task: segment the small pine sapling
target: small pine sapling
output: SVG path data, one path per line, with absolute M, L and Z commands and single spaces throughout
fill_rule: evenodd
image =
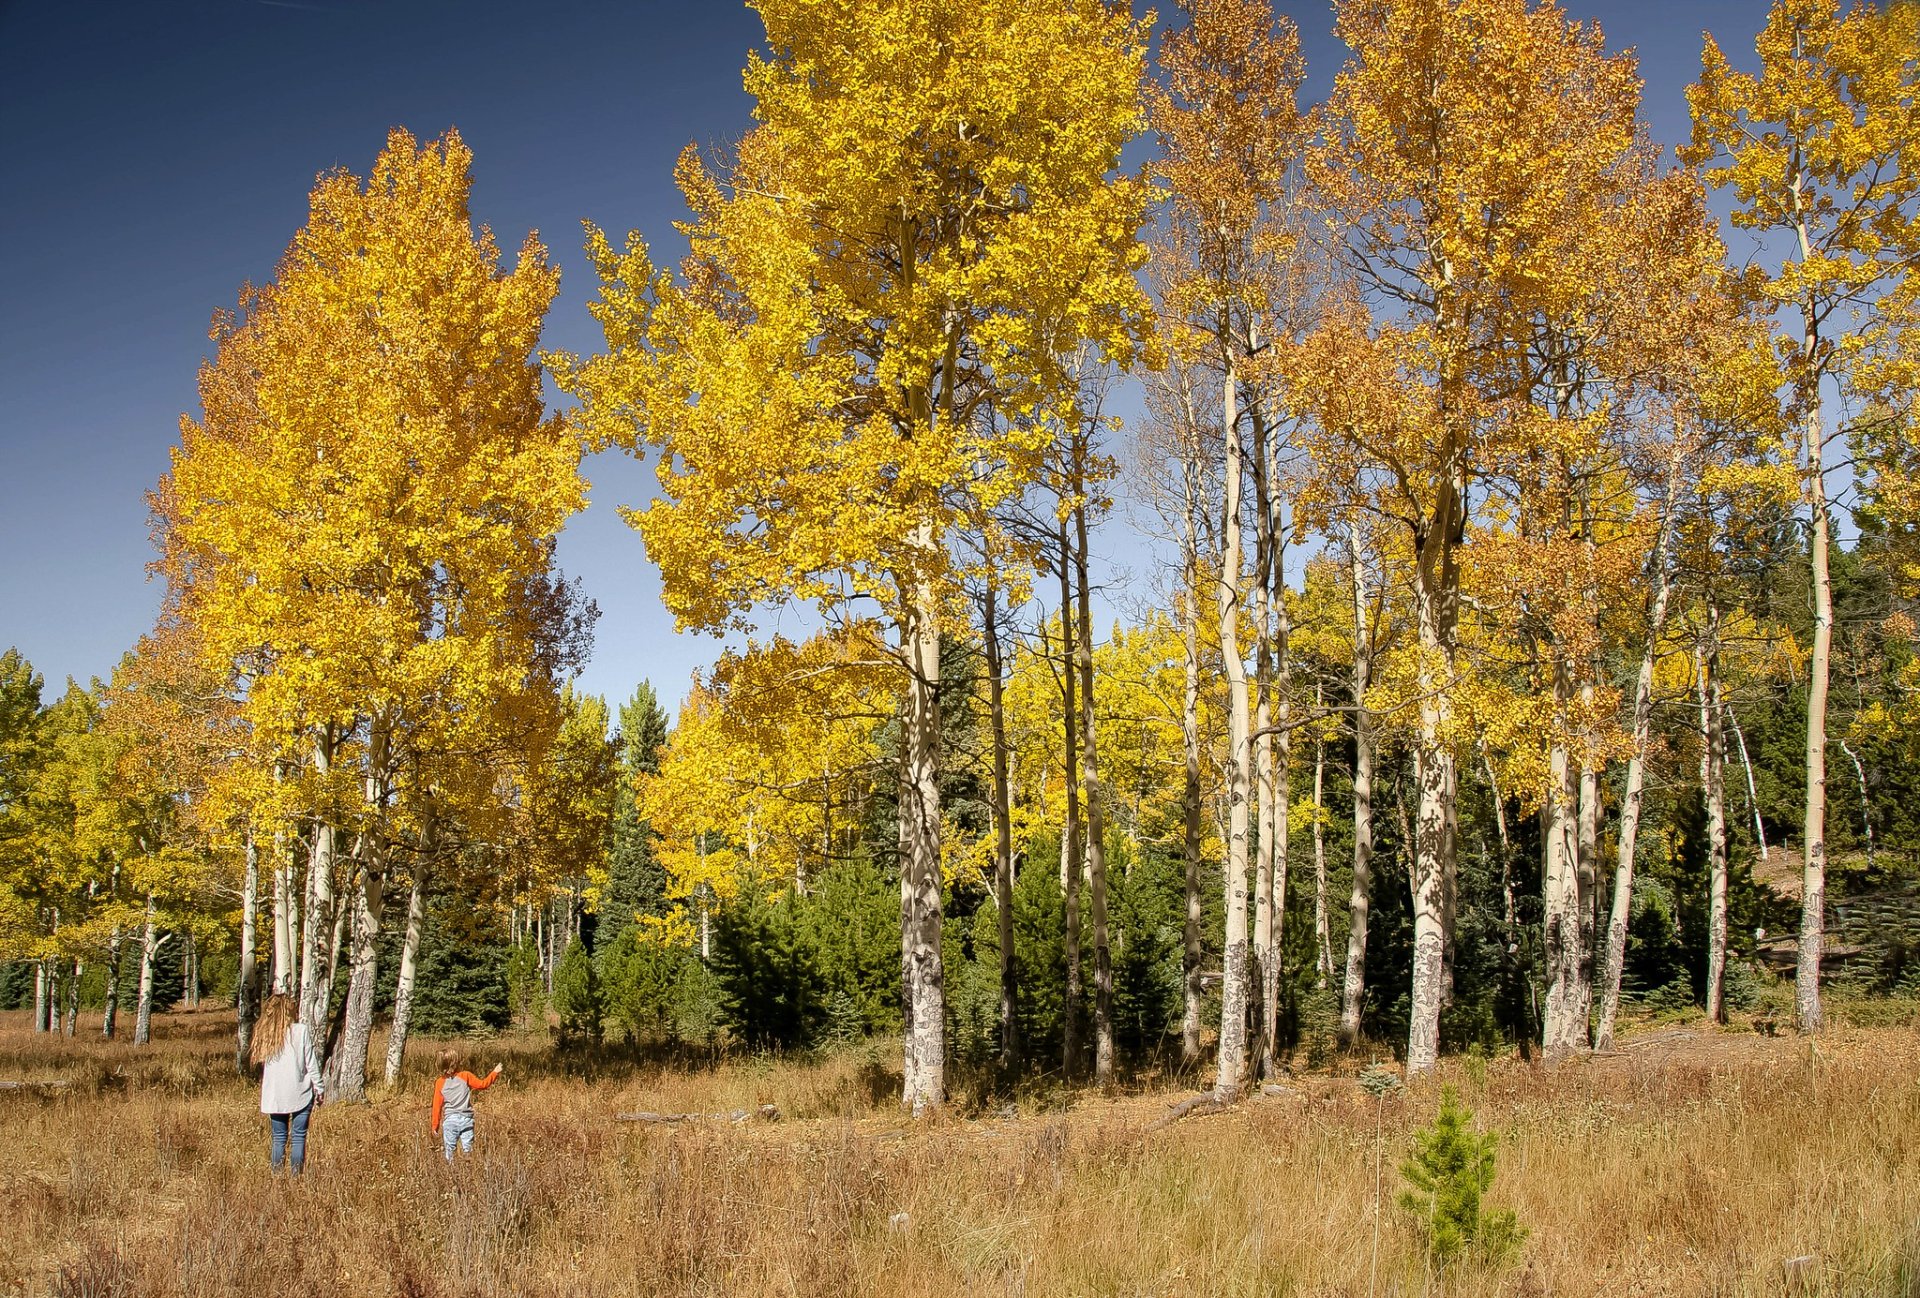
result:
M 1441 1107 L 1432 1125 L 1415 1134 L 1414 1154 L 1400 1168 L 1407 1187 L 1398 1200 L 1426 1235 L 1430 1256 L 1437 1265 L 1445 1265 L 1472 1247 L 1490 1262 L 1500 1262 L 1520 1246 L 1526 1234 L 1511 1210 L 1482 1211 L 1481 1199 L 1495 1176 L 1497 1137 L 1491 1133 L 1479 1134 L 1470 1129 L 1472 1114 L 1450 1085 L 1443 1090 Z

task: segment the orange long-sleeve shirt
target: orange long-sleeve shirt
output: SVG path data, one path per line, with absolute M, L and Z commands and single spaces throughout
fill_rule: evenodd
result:
M 454 1112 L 471 1111 L 471 1093 L 484 1090 L 491 1086 L 498 1076 L 497 1070 L 480 1079 L 467 1070 L 461 1070 L 451 1076 L 444 1076 L 437 1082 L 432 1109 L 431 1130 L 437 1134 L 440 1129 L 444 1114 L 449 1109 L 450 1099 L 447 1093 L 449 1082 L 458 1082 L 450 1101 Z

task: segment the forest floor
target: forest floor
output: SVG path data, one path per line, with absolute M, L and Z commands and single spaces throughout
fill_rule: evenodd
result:
M 1639 1026 L 1611 1054 L 1549 1066 L 1513 1058 L 1449 1058 L 1441 1071 L 1501 1142 L 1489 1206 L 1513 1208 L 1529 1234 L 1516 1256 L 1497 1265 L 1469 1260 L 1437 1274 L 1397 1197 L 1399 1163 L 1439 1102 L 1431 1082 L 1374 1101 L 1353 1080 L 1366 1058 L 1349 1058 L 1222 1112 L 1166 1121 L 1187 1091 L 1176 1078 L 1107 1096 L 1066 1088 L 956 1106 L 920 1125 L 898 1115 L 898 1062 L 880 1045 L 806 1058 L 738 1057 L 704 1065 L 564 1060 L 533 1036 L 477 1046 L 473 1064 L 506 1063 L 503 1083 L 479 1098 L 477 1155 L 449 1170 L 427 1128 L 434 1042 L 416 1042 L 400 1088 L 316 1113 L 305 1179 L 275 1180 L 253 1089 L 232 1073 L 231 1016 L 210 1011 L 159 1016 L 153 1046 L 35 1037 L 26 1012 L 0 1014 L 0 1081 L 64 1083 L 0 1089 L 0 1294 L 82 1296 L 294 1294 L 434 1296 L 691 1294 L 1920 1295 L 1920 1006 L 1903 1001 L 1875 1013 L 1883 1026 L 1838 1026 L 1817 1041 L 1674 1023 Z M 669 1123 L 618 1120 L 635 1111 L 723 1115 Z

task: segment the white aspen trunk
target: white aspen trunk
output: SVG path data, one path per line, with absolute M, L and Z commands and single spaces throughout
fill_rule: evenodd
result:
M 907 721 L 903 740 L 908 772 L 901 815 L 906 822 L 903 884 L 911 891 L 911 928 L 908 941 L 911 1060 L 913 1070 L 905 1079 L 903 1101 L 916 1118 L 944 1104 L 945 1008 L 941 938 L 942 906 L 940 855 L 941 830 L 938 779 L 939 732 L 938 691 L 940 683 L 938 600 L 930 580 L 918 577 L 912 586 L 912 602 L 903 630 L 909 671 Z M 934 543 L 931 524 L 921 524 L 915 538 L 923 553 L 930 553 Z
M 1554 707 L 1548 757 L 1549 776 L 1547 801 L 1542 808 L 1543 838 L 1544 959 L 1547 985 L 1543 1026 L 1543 1047 L 1551 1060 L 1585 1048 L 1587 1031 L 1580 998 L 1581 924 L 1578 884 L 1578 784 L 1567 740 L 1573 694 L 1569 666 L 1558 643 L 1548 648 L 1553 657 Z
M 1592 1016 L 1598 925 L 1599 870 L 1598 859 L 1598 835 L 1601 810 L 1600 773 L 1592 762 L 1583 723 L 1578 792 L 1576 883 L 1580 938 L 1580 959 L 1576 975 L 1578 1018 L 1583 1047 L 1588 1043 Z M 1589 679 L 1581 685 L 1583 717 L 1592 717 L 1594 688 Z
M 385 1060 L 384 1081 L 390 1087 L 398 1082 L 409 1032 L 418 958 L 424 927 L 427 865 L 424 858 L 416 863 L 408 907 L 405 933 L 398 967 L 393 1013 Z
M 1086 853 L 1094 950 L 1094 1073 L 1097 1084 L 1107 1088 L 1114 1082 L 1114 979 L 1109 928 L 1104 811 L 1098 765 L 1096 702 L 1090 616 L 1090 591 L 1086 507 L 1084 501 L 1075 508 L 1077 593 L 1076 652 L 1081 724 L 1081 768 L 1086 826 Z
M 1769 851 L 1763 819 L 1758 805 L 1757 790 L 1752 765 L 1736 713 L 1729 701 L 1725 710 L 1725 720 L 1735 739 L 1741 758 L 1759 857 L 1764 863 Z
M 1182 732 L 1183 762 L 1183 883 L 1184 887 L 1182 1057 L 1183 1068 L 1197 1067 L 1201 1054 L 1201 1033 L 1204 1002 L 1202 933 L 1201 852 L 1202 782 L 1198 712 L 1199 690 L 1199 578 L 1198 563 L 1199 455 L 1194 437 L 1183 438 L 1183 464 L 1182 612 L 1183 673 Z
M 1368 612 L 1365 563 L 1358 524 L 1350 524 L 1348 535 L 1353 588 L 1355 627 L 1352 691 L 1354 748 L 1353 793 L 1354 819 L 1353 876 L 1349 902 L 1350 924 L 1342 990 L 1340 1037 L 1350 1047 L 1357 1042 L 1361 1033 L 1365 983 L 1365 963 L 1370 901 L 1372 843 L 1372 784 L 1374 757 L 1371 715 L 1365 698 L 1370 687 L 1372 655 L 1372 630 Z
M 1264 420 L 1254 417 L 1256 462 L 1255 551 L 1253 566 L 1253 615 L 1256 649 L 1250 727 L 1254 792 L 1252 939 L 1249 985 L 1253 1023 L 1249 1063 L 1251 1076 L 1256 1080 L 1268 1074 L 1278 1009 L 1274 1002 L 1278 987 L 1275 924 L 1275 854 L 1277 814 L 1273 722 L 1274 683 L 1273 652 L 1274 624 L 1269 573 L 1273 561 L 1268 494 L 1264 467 L 1265 445 Z
M 1826 839 L 1826 730 L 1834 613 L 1830 572 L 1829 521 L 1823 457 L 1823 411 L 1817 376 L 1808 398 L 1805 432 L 1807 464 L 1806 490 L 1811 517 L 1810 560 L 1814 615 L 1813 640 L 1809 665 L 1802 910 L 1796 969 L 1796 1025 L 1802 1033 L 1816 1033 L 1824 1026 L 1819 982 L 1824 942 Z M 1810 311 L 1804 315 L 1805 345 L 1810 352 L 1818 346 L 1819 322 Z M 1798 229 L 1802 265 L 1812 257 L 1804 222 Z
M 1000 1066 L 1010 1076 L 1019 1061 L 1018 1017 L 1018 989 L 1013 918 L 1013 865 L 1009 753 L 1004 704 L 1004 663 L 998 619 L 997 590 L 990 562 L 984 586 L 982 626 L 989 690 L 989 716 L 992 746 L 993 806 L 995 849 L 994 887 L 999 943 L 999 968 Z
M 141 967 L 138 988 L 134 1045 L 142 1045 L 150 1043 L 156 956 L 171 935 L 162 936 L 157 933 L 155 899 L 151 893 L 147 898 L 142 937 Z
M 1868 870 L 1873 871 L 1876 865 L 1874 840 L 1868 787 L 1863 765 L 1857 753 L 1843 737 L 1836 741 L 1849 758 L 1856 772 L 1861 797 L 1864 840 Z
M 76 956 L 71 961 L 66 989 L 66 998 L 67 1002 L 65 1036 L 76 1037 L 79 1009 L 79 989 L 84 967 L 83 961 Z
M 1718 608 L 1709 605 L 1707 643 L 1697 643 L 1694 650 L 1702 742 L 1700 762 L 1701 783 L 1707 811 L 1709 860 L 1708 959 L 1705 999 L 1708 1017 L 1715 1022 L 1725 1022 L 1723 995 L 1727 939 L 1728 872 L 1726 824 L 1724 810 L 1724 737 L 1720 719 L 1718 669 Z
M 362 841 L 360 855 L 363 863 L 346 907 L 352 911 L 349 984 L 345 1006 L 344 1024 L 338 1047 L 328 1065 L 330 1099 L 352 1101 L 364 1099 L 373 1019 L 373 1004 L 378 972 L 378 935 L 381 918 L 383 880 L 377 858 L 378 850 L 370 841 Z
M 1221 1103 L 1237 1099 L 1245 1085 L 1249 988 L 1248 911 L 1250 743 L 1248 680 L 1239 640 L 1242 455 L 1239 433 L 1237 375 L 1230 363 L 1223 388 L 1223 428 L 1226 452 L 1222 522 L 1222 561 L 1217 583 L 1216 603 L 1229 701 L 1229 741 L 1224 780 L 1228 811 L 1224 891 L 1226 904 L 1221 1016 L 1215 1096 Z
M 120 964 L 123 946 L 123 932 L 120 924 L 114 924 L 110 937 L 105 975 L 105 1002 L 102 1018 L 102 1039 L 112 1040 L 116 1034 L 120 981 Z
M 1414 944 L 1407 1070 L 1411 1077 L 1428 1073 L 1437 1065 L 1446 945 L 1446 896 L 1451 868 L 1451 811 L 1456 780 L 1449 736 L 1452 657 L 1449 636 L 1448 587 L 1430 571 L 1428 558 L 1415 565 L 1420 659 L 1416 682 L 1421 700 L 1415 757 L 1415 775 L 1418 791 L 1418 820 L 1410 882 L 1413 906 Z
M 1654 557 L 1657 574 L 1657 585 L 1634 695 L 1631 751 L 1621 807 L 1619 845 L 1607 937 L 1601 1008 L 1595 1034 L 1595 1049 L 1602 1051 L 1611 1050 L 1620 997 L 1631 907 L 1638 834 L 1644 799 L 1645 773 L 1650 730 L 1653 680 L 1659 641 L 1664 629 L 1673 582 L 1669 554 L 1674 532 L 1671 515 L 1677 483 L 1679 459 L 1677 452 L 1669 476 L 1666 503 Z
M 290 869 L 283 864 L 274 868 L 272 885 L 273 927 L 273 947 L 269 986 L 274 994 L 286 994 L 294 990 L 295 979 L 292 936 L 294 925 L 291 907 Z M 281 859 L 277 845 L 275 859 Z
M 1333 973 L 1323 819 L 1325 748 L 1324 736 L 1316 732 L 1313 795 L 1313 842 L 1315 873 L 1314 914 L 1316 951 L 1316 988 L 1323 991 L 1330 985 Z M 1316 712 L 1323 706 L 1323 691 L 1316 685 Z
M 259 885 L 259 857 L 253 832 L 249 827 L 244 840 L 245 859 L 236 1000 L 236 1069 L 245 1076 L 258 1000 L 257 989 L 258 974 L 255 947 L 258 923 Z
M 300 1020 L 317 1032 L 326 1019 L 339 943 L 334 884 L 335 830 L 324 815 L 315 817 L 309 861 L 300 972 Z M 329 724 L 314 743 L 315 771 L 324 779 L 332 764 L 333 731 Z M 333 939 L 330 948 L 321 945 L 331 932 Z
M 52 1003 L 50 967 L 49 959 L 45 957 L 35 961 L 35 990 L 34 1033 L 48 1033 L 50 1020 L 49 1010 Z

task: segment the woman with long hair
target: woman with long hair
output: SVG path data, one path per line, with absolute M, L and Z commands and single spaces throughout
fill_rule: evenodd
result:
M 298 1019 L 294 998 L 275 992 L 263 1004 L 251 1043 L 250 1061 L 262 1067 L 260 1111 L 271 1119 L 270 1165 L 278 1172 L 284 1155 L 294 1175 L 303 1171 L 307 1130 L 312 1109 L 324 1099 L 324 1088 L 310 1033 Z

